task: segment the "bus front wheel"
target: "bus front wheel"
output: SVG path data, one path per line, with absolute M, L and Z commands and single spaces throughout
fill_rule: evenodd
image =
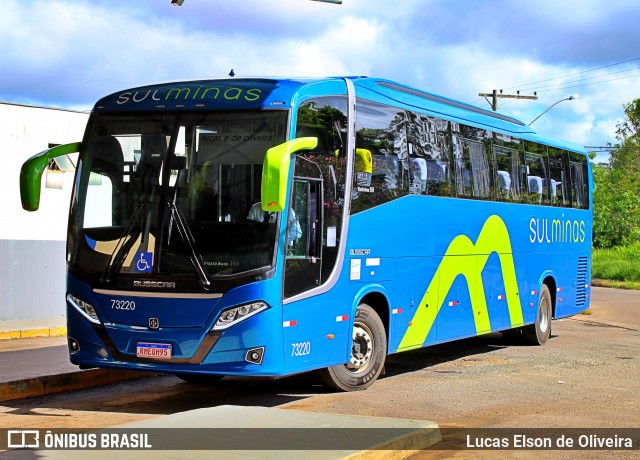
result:
M 540 290 L 537 314 L 535 324 L 523 328 L 522 331 L 523 337 L 526 342 L 535 345 L 544 345 L 547 341 L 551 334 L 552 302 L 550 291 L 546 284 L 543 284 Z
M 385 328 L 380 318 L 373 308 L 366 304 L 360 304 L 357 309 L 353 327 L 350 358 L 347 364 L 333 366 L 319 371 L 320 377 L 324 384 L 343 391 L 363 390 L 369 387 L 378 377 L 382 371 L 386 355 L 387 343 Z

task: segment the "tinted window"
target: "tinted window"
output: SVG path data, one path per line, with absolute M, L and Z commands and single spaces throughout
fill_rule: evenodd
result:
M 490 199 L 494 198 L 493 188 L 494 186 L 492 174 L 493 162 L 487 153 L 489 150 L 485 147 L 490 145 L 492 133 L 483 129 L 452 123 L 453 156 L 455 165 L 455 174 L 456 194 L 460 197 Z
M 548 204 L 549 198 L 548 183 L 549 185 L 548 169 L 546 151 L 546 146 L 531 142 L 525 142 L 526 187 L 528 192 L 529 200 L 530 204 Z
M 409 185 L 406 122 L 404 111 L 400 109 L 363 100 L 358 100 L 356 130 L 356 152 L 352 198 L 351 212 L 356 213 L 399 197 L 407 192 Z
M 441 196 L 453 195 L 453 180 L 451 172 L 451 147 L 448 122 L 440 119 L 422 114 L 407 112 L 407 136 L 409 155 L 410 185 L 409 192 L 413 194 L 421 194 Z
M 586 156 L 572 152 L 568 152 L 569 157 L 570 173 L 572 185 L 571 190 L 571 203 L 574 208 L 589 209 L 589 197 L 588 168 Z
M 550 204 L 554 206 L 559 206 L 566 207 L 570 206 L 570 199 L 569 190 L 571 189 L 570 180 L 570 176 L 567 170 L 567 152 L 563 150 L 551 147 L 547 147 L 550 179 L 549 187 L 550 197 Z
M 496 195 L 498 200 L 505 201 L 520 202 L 527 197 L 522 194 L 523 186 L 522 188 L 523 169 L 521 152 L 522 144 L 520 140 L 506 135 L 496 134 L 494 138 L 493 148 L 496 164 Z

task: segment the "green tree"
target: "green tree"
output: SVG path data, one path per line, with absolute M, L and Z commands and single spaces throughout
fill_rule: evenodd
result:
M 640 241 L 640 99 L 636 99 L 624 105 L 625 118 L 617 126 L 616 137 L 618 142 L 612 148 L 609 164 L 605 165 L 594 165 L 594 246 L 604 248 L 631 244 Z

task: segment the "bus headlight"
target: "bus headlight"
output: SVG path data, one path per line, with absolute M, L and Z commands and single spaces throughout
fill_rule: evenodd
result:
M 69 304 L 73 307 L 85 318 L 92 323 L 97 324 L 101 324 L 100 320 L 92 304 L 84 301 L 70 294 L 68 294 L 66 298 Z
M 223 311 L 219 316 L 216 322 L 212 328 L 212 330 L 220 330 L 225 329 L 242 321 L 270 307 L 265 302 L 255 302 L 253 303 L 230 308 Z

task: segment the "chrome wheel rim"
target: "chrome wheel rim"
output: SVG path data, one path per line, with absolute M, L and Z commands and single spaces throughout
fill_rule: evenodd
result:
M 547 297 L 541 297 L 539 305 L 539 322 L 540 330 L 543 334 L 547 333 L 549 326 L 549 303 Z
M 352 373 L 361 373 L 366 371 L 370 364 L 373 356 L 373 352 L 375 344 L 373 339 L 373 335 L 370 329 L 363 323 L 355 323 L 352 336 L 352 345 L 351 354 L 349 362 L 345 367 Z

